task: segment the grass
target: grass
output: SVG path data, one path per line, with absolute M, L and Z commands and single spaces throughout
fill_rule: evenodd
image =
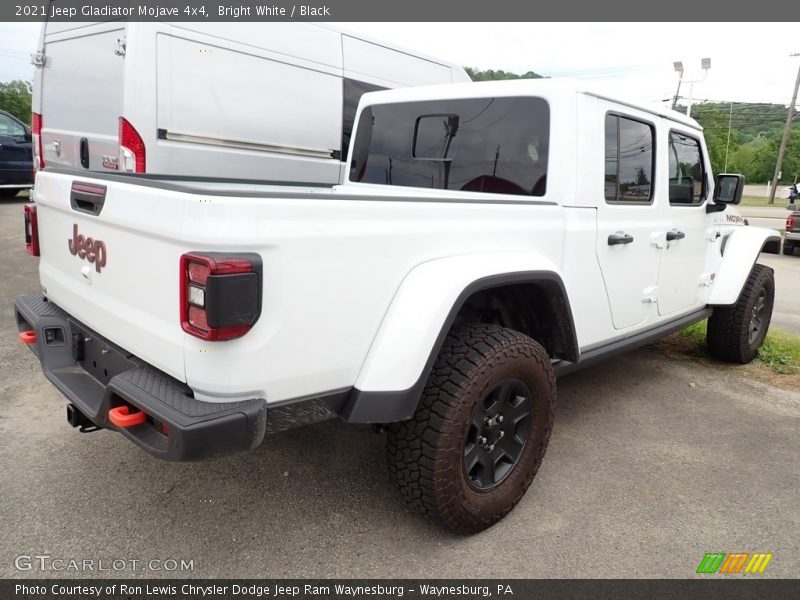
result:
M 691 359 L 715 366 L 720 366 L 737 371 L 744 375 L 776 385 L 793 389 L 800 387 L 800 335 L 774 329 L 770 329 L 764 342 L 758 352 L 757 357 L 750 365 L 734 365 L 716 361 L 709 355 L 706 345 L 706 321 L 704 320 L 669 336 L 653 345 L 658 349 L 669 355 Z

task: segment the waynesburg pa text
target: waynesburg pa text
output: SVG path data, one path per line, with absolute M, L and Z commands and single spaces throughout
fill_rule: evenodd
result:
M 49 593 L 55 596 L 79 595 L 99 598 L 104 595 L 159 596 L 173 596 L 179 594 L 202 598 L 208 596 L 230 595 L 234 596 L 265 597 L 321 596 L 327 597 L 333 594 L 340 596 L 351 596 L 374 595 L 386 597 L 404 597 L 407 592 L 433 597 L 458 596 L 486 598 L 493 595 L 489 586 L 465 584 L 457 585 L 434 585 L 420 584 L 418 590 L 413 586 L 373 584 L 369 585 L 350 585 L 346 584 L 324 585 L 305 584 L 301 585 L 242 585 L 236 584 L 214 585 L 133 584 L 122 583 L 105 585 L 79 584 L 70 585 L 54 584 L 50 586 L 19 584 L 15 585 L 15 594 L 30 595 L 44 595 Z M 509 584 L 501 584 L 497 586 L 497 596 L 513 596 L 513 591 Z

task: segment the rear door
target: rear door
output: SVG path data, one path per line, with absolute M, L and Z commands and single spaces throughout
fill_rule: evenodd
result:
M 157 127 L 159 139 L 153 150 L 164 172 L 202 176 L 211 174 L 232 177 L 334 183 L 338 181 L 341 150 L 342 95 L 341 52 L 338 37 L 329 31 L 297 27 L 293 44 L 281 44 L 266 35 L 260 42 L 262 48 L 254 48 L 234 40 L 224 40 L 174 29 L 174 34 L 156 35 L 157 59 Z M 328 47 L 328 64 L 317 63 L 294 55 L 281 54 L 266 48 L 277 46 L 297 54 L 303 46 Z M 285 27 L 273 33 L 287 33 Z
M 615 329 L 623 329 L 635 326 L 654 313 L 653 306 L 656 300 L 660 254 L 659 249 L 653 245 L 653 237 L 663 226 L 662 209 L 658 204 L 654 186 L 656 125 L 648 114 L 635 111 L 621 112 L 610 105 L 604 116 L 604 159 L 598 151 L 596 159 L 605 161 L 605 189 L 596 189 L 599 196 L 597 217 L 598 231 L 596 250 L 607 292 Z
M 55 24 L 48 24 L 44 51 L 46 63 L 41 79 L 42 148 L 46 165 L 101 171 L 117 170 L 119 118 L 122 114 L 125 28 L 116 22 L 86 26 L 78 29 L 58 30 Z

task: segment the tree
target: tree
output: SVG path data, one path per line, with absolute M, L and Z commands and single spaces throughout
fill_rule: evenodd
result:
M 524 79 L 536 79 L 544 77 L 532 71 L 529 71 L 521 75 L 501 70 L 489 70 L 483 71 L 469 67 L 465 67 L 465 70 L 472 80 L 473 81 L 486 81 L 501 80 Z
M 739 132 L 731 128 L 730 143 L 730 148 L 728 142 L 728 135 L 729 115 L 716 107 L 720 105 L 698 104 L 693 109 L 692 116 L 703 126 L 705 139 L 711 161 L 711 165 L 713 173 L 721 173 L 725 170 L 726 150 L 728 155 L 728 165 L 730 165 L 730 155 L 738 149 Z
M 19 80 L 4 83 L 0 82 L 0 109 L 5 110 L 27 124 L 30 124 L 32 100 L 32 86 L 30 82 Z
M 744 174 L 749 183 L 766 183 L 772 178 L 786 116 L 786 107 L 779 104 L 765 104 L 710 102 L 694 104 L 692 115 L 703 128 L 714 172 L 719 174 L 725 167 L 725 155 L 727 149 L 728 157 L 727 171 Z M 800 172 L 800 118 L 796 117 L 783 166 L 780 185 L 789 185 Z M 685 113 L 685 107 L 679 106 L 678 110 Z M 730 129 L 730 145 L 728 148 L 728 133 Z

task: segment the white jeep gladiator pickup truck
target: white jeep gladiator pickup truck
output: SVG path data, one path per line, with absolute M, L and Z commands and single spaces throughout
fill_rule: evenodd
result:
M 559 81 L 515 81 L 445 85 L 365 94 L 359 106 L 347 182 L 332 187 L 153 175 L 99 174 L 47 168 L 37 174 L 34 203 L 25 207 L 27 248 L 39 258 L 41 292 L 16 299 L 20 338 L 35 352 L 48 379 L 68 398 L 68 422 L 81 430 L 104 428 L 116 431 L 155 456 L 169 460 L 195 460 L 257 447 L 268 433 L 334 417 L 353 423 L 384 424 L 388 432 L 388 462 L 405 499 L 455 532 L 476 532 L 500 520 L 521 499 L 542 461 L 553 425 L 557 376 L 640 345 L 707 317 L 710 353 L 726 361 L 751 361 L 769 327 L 774 295 L 773 271 L 755 262 L 762 250 L 777 253 L 780 239 L 775 231 L 746 226 L 731 206 L 740 201 L 744 179 L 737 175 L 712 176 L 702 132 L 695 121 L 675 112 L 614 100 Z

